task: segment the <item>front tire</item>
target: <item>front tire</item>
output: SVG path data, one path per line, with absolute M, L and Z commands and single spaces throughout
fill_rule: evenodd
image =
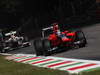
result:
M 85 47 L 87 43 L 86 37 L 85 36 L 83 32 L 81 31 L 77 31 L 76 34 L 76 41 L 77 39 L 76 43 L 77 41 L 81 42 L 76 45 L 79 45 L 79 49 L 81 47 Z
M 35 40 L 33 44 L 34 44 L 35 52 L 37 56 L 43 55 L 43 51 L 42 53 L 43 49 L 43 45 L 42 40 L 38 39 L 40 40 Z
M 1 53 L 6 53 L 6 51 L 7 50 L 3 49 L 2 48 Z

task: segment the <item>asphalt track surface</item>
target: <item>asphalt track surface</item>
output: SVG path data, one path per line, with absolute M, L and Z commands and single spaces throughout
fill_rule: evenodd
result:
M 57 53 L 52 54 L 51 56 L 63 57 L 68 58 L 82 59 L 95 60 L 100 60 L 100 23 L 98 24 L 96 24 L 82 29 L 85 34 L 86 38 L 87 38 L 87 42 L 88 42 L 87 46 L 82 48 L 76 49 L 72 49 Z M 7 53 L 14 54 L 34 54 L 34 49 L 33 44 L 29 47 L 28 47 L 16 50 L 10 51 Z

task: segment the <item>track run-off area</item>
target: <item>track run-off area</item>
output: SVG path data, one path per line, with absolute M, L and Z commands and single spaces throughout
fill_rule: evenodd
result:
M 95 69 L 95 70 L 99 68 L 100 70 L 100 24 L 94 24 L 94 25 L 83 28 L 82 29 L 85 34 L 86 38 L 88 43 L 86 47 L 80 48 L 78 49 L 66 50 L 62 52 L 52 54 L 52 55 L 46 57 L 40 56 L 38 56 L 38 57 L 33 54 L 35 54 L 34 47 L 32 44 L 30 47 L 28 47 L 17 50 L 7 52 L 7 54 L 12 54 L 11 57 L 12 57 L 14 61 L 24 63 L 30 64 L 34 66 L 43 67 L 54 69 L 62 70 L 64 71 L 68 71 L 70 73 L 78 73 L 86 71 L 90 71 L 94 69 Z
M 33 55 L 23 54 L 16 54 L 6 57 L 7 59 L 12 60 L 16 62 L 27 64 L 29 64 L 33 66 L 41 67 L 53 69 L 64 71 L 66 71 L 71 74 L 75 73 L 73 74 L 79 74 L 79 73 L 91 71 L 100 69 L 100 62 L 99 61 L 95 61 L 87 60 L 77 59 L 63 58 L 59 57 L 47 56 L 48 57 L 40 56 Z

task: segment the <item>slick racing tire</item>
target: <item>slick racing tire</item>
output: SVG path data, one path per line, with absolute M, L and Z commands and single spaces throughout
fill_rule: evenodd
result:
M 78 45 L 80 49 L 80 47 L 85 47 L 87 43 L 86 37 L 85 37 L 84 33 L 80 30 L 81 31 L 77 31 L 76 36 L 76 37 L 78 44 L 76 44 L 77 47 Z
M 1 53 L 6 53 L 6 51 L 7 50 L 3 49 L 2 48 Z
M 24 37 L 23 40 L 25 42 L 29 41 L 28 37 Z
M 1 53 L 5 53 L 6 51 L 3 46 L 4 45 L 0 45 L 0 51 Z
M 43 55 L 43 51 L 42 53 L 43 49 L 43 45 L 42 40 L 38 39 L 40 40 L 35 40 L 33 44 L 34 44 L 35 52 L 37 56 Z
M 50 55 L 51 52 L 49 51 L 51 48 L 51 44 L 49 40 L 48 39 L 44 39 L 43 42 L 43 46 L 44 50 L 43 51 L 43 55 L 46 56 Z

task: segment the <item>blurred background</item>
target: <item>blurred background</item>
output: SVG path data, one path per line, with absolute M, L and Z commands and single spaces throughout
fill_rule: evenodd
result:
M 0 29 L 1 29 L 5 32 L 7 32 L 11 30 L 16 30 L 22 34 L 29 37 L 31 39 L 35 38 L 40 36 L 41 30 L 42 28 L 50 26 L 51 23 L 56 22 L 63 24 L 68 24 L 72 26 L 76 26 L 81 27 L 94 24 L 95 23 L 100 22 L 100 0 L 27 0 L 0 0 Z

